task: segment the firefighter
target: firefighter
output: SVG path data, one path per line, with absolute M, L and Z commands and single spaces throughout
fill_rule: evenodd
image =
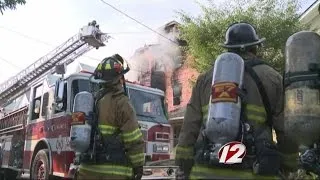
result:
M 123 62 L 123 58 L 117 54 L 106 58 L 96 67 L 94 74 L 94 78 L 103 82 L 101 87 L 96 96 L 96 105 L 98 113 L 98 131 L 101 137 L 96 148 L 96 163 L 88 162 L 81 163 L 77 177 L 77 179 L 81 179 L 85 180 L 90 179 L 141 179 L 143 173 L 144 157 L 144 144 L 142 134 L 138 124 L 135 112 L 126 95 L 123 87 L 125 83 L 124 74 L 130 70 L 128 68 L 124 70 Z
M 245 63 L 245 72 L 243 78 L 243 82 L 245 89 L 246 108 L 242 108 L 244 113 L 245 111 L 248 128 L 251 132 L 244 136 L 244 144 L 246 145 L 247 153 L 241 164 L 233 165 L 229 169 L 228 165 L 220 164 L 209 164 L 207 160 L 203 158 L 206 140 L 203 135 L 203 131 L 208 114 L 208 106 L 211 93 L 211 88 L 214 67 L 199 76 L 193 89 L 191 97 L 187 107 L 176 150 L 175 162 L 179 168 L 177 172 L 177 179 L 217 179 L 226 178 L 245 179 L 278 178 L 278 172 L 282 170 L 286 173 L 297 170 L 296 158 L 298 157 L 298 150 L 295 144 L 286 140 L 283 131 L 283 93 L 282 76 L 275 70 L 266 64 L 257 57 L 257 52 L 265 38 L 259 38 L 253 26 L 248 23 L 234 23 L 227 28 L 226 35 L 226 41 L 222 45 L 229 52 L 235 53 L 241 56 Z M 274 128 L 277 138 L 277 148 L 273 141 L 272 128 Z M 253 74 L 248 72 L 249 69 L 253 70 Z

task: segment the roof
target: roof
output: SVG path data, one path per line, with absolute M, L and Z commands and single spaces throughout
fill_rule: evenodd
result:
M 304 19 L 311 14 L 314 16 L 315 15 L 319 15 L 319 11 L 320 5 L 319 7 L 320 3 L 320 0 L 316 0 L 302 13 L 301 14 L 299 18 L 300 20 L 305 21 Z M 311 19 L 313 18 L 308 18 Z
M 135 50 L 134 55 L 141 54 L 150 47 L 159 46 L 161 45 L 159 44 L 149 44 L 147 45 L 146 45 Z
M 95 68 L 95 67 L 85 64 L 81 63 L 79 63 L 80 72 L 82 70 L 84 70 L 90 72 L 94 72 Z
M 168 27 L 174 25 L 179 25 L 181 24 L 174 20 L 172 21 L 171 21 L 165 24 L 164 27 Z
M 160 29 L 167 31 L 169 30 L 174 26 L 180 25 L 181 24 L 174 20 L 172 21 L 171 21 L 167 23 L 159 28 Z

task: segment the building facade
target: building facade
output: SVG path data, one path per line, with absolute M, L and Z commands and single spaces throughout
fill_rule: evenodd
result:
M 300 17 L 300 21 L 304 24 L 308 25 L 310 28 L 310 30 L 317 32 L 319 35 L 320 33 L 320 0 L 316 0 L 313 4 L 302 13 Z
M 169 124 L 171 124 L 172 146 L 176 145 L 183 119 L 186 106 L 191 96 L 192 87 L 198 75 L 197 71 L 191 67 L 190 62 L 191 57 L 189 57 L 183 52 L 181 47 L 186 45 L 185 41 L 179 39 L 179 30 L 178 28 L 179 24 L 175 21 L 171 21 L 158 30 L 167 38 L 159 37 L 158 44 L 150 44 L 136 50 L 130 61 L 131 65 L 134 69 L 134 74 L 130 74 L 130 76 L 135 76 L 138 83 L 163 90 L 166 95 L 166 104 L 168 111 Z

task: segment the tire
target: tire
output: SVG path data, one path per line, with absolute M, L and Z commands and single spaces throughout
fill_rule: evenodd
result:
M 48 151 L 47 149 L 43 149 L 39 151 L 38 152 L 34 158 L 32 163 L 30 177 L 31 180 L 49 180 L 49 158 Z
M 0 174 L 0 180 L 5 180 L 4 176 L 4 172 L 2 171 Z
M 6 169 L 4 173 L 3 178 L 5 180 L 16 180 L 18 175 L 18 172 L 13 170 L 7 169 Z

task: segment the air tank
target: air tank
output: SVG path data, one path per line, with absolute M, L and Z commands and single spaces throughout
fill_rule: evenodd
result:
M 91 131 L 92 127 L 91 126 L 88 122 L 88 117 L 90 117 L 90 113 L 93 112 L 94 104 L 94 98 L 92 94 L 88 92 L 85 91 L 77 93 L 74 99 L 73 110 L 73 114 L 80 113 L 84 113 L 85 117 L 81 117 L 82 121 L 81 119 L 78 123 L 74 118 L 71 126 L 70 135 L 71 140 L 70 141 L 72 151 L 73 149 L 76 153 L 84 153 L 89 149 L 91 137 Z
M 237 138 L 241 124 L 240 120 L 241 108 L 241 100 L 237 93 L 238 88 L 242 88 L 242 84 L 244 71 L 244 62 L 242 58 L 238 55 L 234 53 L 227 52 L 220 55 L 216 60 L 214 66 L 213 76 L 212 83 L 212 92 L 210 98 L 208 112 L 208 118 L 206 123 L 206 127 L 204 131 L 207 138 L 213 143 L 222 145 L 228 142 L 233 141 Z
M 300 145 L 309 146 L 319 140 L 320 134 L 320 55 L 320 37 L 317 33 L 309 31 L 302 31 L 296 33 L 289 37 L 286 43 L 286 59 L 285 70 L 284 87 L 285 91 L 284 110 L 285 130 L 287 137 Z

